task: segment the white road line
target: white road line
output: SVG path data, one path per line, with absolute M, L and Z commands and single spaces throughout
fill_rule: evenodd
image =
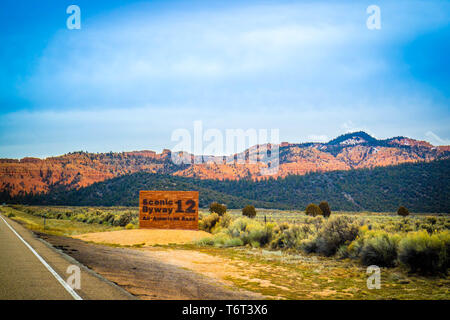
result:
M 0 216 L 0 217 L 5 223 L 22 242 L 28 247 L 31 251 L 39 260 L 50 272 L 58 281 L 68 292 L 75 300 L 83 300 L 54 270 L 33 248 L 12 228 L 4 218 Z

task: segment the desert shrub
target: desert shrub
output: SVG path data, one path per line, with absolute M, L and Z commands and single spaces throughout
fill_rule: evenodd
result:
M 407 236 L 400 241 L 398 254 L 400 262 L 409 268 L 410 272 L 417 272 L 423 274 L 429 274 L 446 273 L 449 266 L 449 260 L 450 234 L 447 230 L 440 233 L 431 235 L 424 231 L 418 231 L 407 235 Z
M 81 222 L 85 222 L 87 221 L 87 217 L 83 214 L 78 214 L 74 216 L 73 215 L 73 219 L 76 221 Z
M 319 208 L 321 209 L 323 217 L 324 216 L 325 217 L 329 217 L 331 215 L 331 211 L 328 203 L 329 202 L 323 201 L 319 204 Z
M 322 215 L 322 210 L 315 204 L 312 203 L 308 205 L 305 210 L 305 214 L 311 216 L 316 217 L 314 216 Z
M 232 219 L 231 215 L 230 215 L 226 213 L 224 215 L 220 217 L 219 222 L 218 224 L 220 228 L 228 228 L 231 223 Z
M 409 232 L 414 231 L 414 227 L 413 223 L 408 219 L 410 218 L 404 218 L 401 224 L 401 229 L 400 227 L 401 232 L 405 232 L 405 233 Z
M 216 213 L 220 216 L 224 215 L 226 213 L 227 209 L 228 208 L 224 205 L 217 202 L 213 202 L 212 204 L 211 202 L 209 209 L 210 213 Z
M 249 243 L 254 247 L 262 247 L 268 244 L 272 239 L 272 232 L 271 228 L 264 226 L 259 226 L 257 227 L 249 230 L 248 232 L 247 243 Z M 241 240 L 243 240 L 242 237 Z
M 350 256 L 348 248 L 348 245 L 341 245 L 336 252 L 336 257 L 340 259 L 349 258 Z
M 270 244 L 271 248 L 276 249 L 298 249 L 301 247 L 302 241 L 310 235 L 313 231 L 309 225 L 291 225 L 287 228 L 275 228 L 273 231 L 273 239 Z
M 292 227 L 285 229 L 281 230 L 277 233 L 275 238 L 271 243 L 271 247 L 274 249 L 285 249 L 294 248 L 298 246 L 298 240 L 300 232 L 300 228 L 297 226 L 292 226 Z
M 398 245 L 400 238 L 398 235 L 391 235 L 385 232 L 380 232 L 374 236 L 364 240 L 364 244 L 361 250 L 360 256 L 361 262 L 365 265 L 374 265 L 388 267 L 392 267 L 395 265 L 397 258 L 397 253 Z
M 224 232 L 231 238 L 239 238 L 242 242 L 245 245 L 249 244 L 255 247 L 261 247 L 266 245 L 272 240 L 273 232 L 273 224 L 268 224 L 266 225 L 260 222 L 245 217 L 243 218 L 239 218 L 233 221 L 230 225 Z
M 254 218 L 256 216 L 256 212 L 255 207 L 251 205 L 248 205 L 242 209 L 242 214 L 250 218 Z
M 213 246 L 214 244 L 214 240 L 212 238 L 208 237 L 207 238 L 203 238 L 195 242 L 197 245 L 202 246 Z
M 102 224 L 108 224 L 112 225 L 112 224 L 114 220 L 114 215 L 110 213 L 102 213 L 99 218 L 99 223 Z
M 351 242 L 357 237 L 359 228 L 355 222 L 350 218 L 342 216 L 339 216 L 328 219 L 317 234 L 317 236 L 310 241 L 302 243 L 302 248 L 307 252 L 316 252 L 328 256 L 334 255 L 340 246 Z
M 245 218 L 239 218 L 233 221 L 227 229 L 227 233 L 232 237 L 239 237 L 242 232 L 245 232 L 247 226 L 251 221 L 250 219 L 243 217 Z
M 318 252 L 318 248 L 316 240 L 315 236 L 304 240 L 300 242 L 300 249 L 307 253 L 313 253 Z
M 134 225 L 132 223 L 128 223 L 125 227 L 125 229 L 130 230 L 130 229 L 134 229 Z
M 420 226 L 419 230 L 423 230 L 429 233 L 430 234 L 431 234 L 435 231 L 435 227 L 433 225 L 426 223 L 422 223 Z
M 95 223 L 97 222 L 97 218 L 95 217 L 89 216 L 86 221 L 86 223 L 90 224 Z
M 401 216 L 405 216 L 404 217 L 409 215 L 409 213 L 408 208 L 407 210 L 404 206 L 400 206 L 397 211 L 397 214 Z
M 235 247 L 244 245 L 244 244 L 241 239 L 237 238 L 230 238 L 225 241 L 223 246 L 226 247 Z
M 279 230 L 281 230 L 281 231 L 289 228 L 291 226 L 286 222 L 281 222 L 283 223 L 279 223 L 278 226 Z
M 325 220 L 322 216 L 317 216 L 313 217 L 307 216 L 304 221 L 306 225 L 309 225 L 313 230 L 318 231 L 322 226 Z
M 220 218 L 218 214 L 216 213 L 212 213 L 200 220 L 199 223 L 199 228 L 207 232 L 211 232 L 212 230 L 216 225 L 219 222 Z
M 219 234 L 214 235 L 213 240 L 213 246 L 218 247 L 224 247 L 227 242 L 231 239 L 228 234 L 223 233 L 219 233 Z
M 225 247 L 235 247 L 244 245 L 243 241 L 239 238 L 233 238 L 228 235 L 229 234 L 223 233 L 219 233 L 217 234 L 216 234 L 212 237 L 200 239 L 200 240 L 196 242 L 197 245 L 204 246 Z
M 130 223 L 133 217 L 130 213 L 123 213 L 115 216 L 113 222 L 111 223 L 115 226 L 121 226 L 123 227 Z
M 8 219 L 9 218 L 15 217 L 15 214 L 11 212 L 10 211 L 7 215 Z

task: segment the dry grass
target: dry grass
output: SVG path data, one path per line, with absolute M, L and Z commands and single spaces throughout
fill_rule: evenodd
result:
M 206 237 L 210 237 L 212 235 L 204 231 L 184 230 L 175 230 L 153 229 L 133 229 L 131 230 L 123 230 L 108 232 L 91 233 L 73 236 L 75 238 L 91 242 L 103 244 L 127 246 L 145 245 L 147 246 L 156 245 L 179 244 L 189 243 Z
M 346 259 L 340 260 L 312 255 L 295 254 L 279 251 L 268 251 L 263 249 L 239 248 L 223 248 L 197 247 L 193 245 L 180 245 L 161 248 L 146 248 L 140 249 L 152 256 L 156 257 L 160 260 L 200 273 L 229 285 L 233 285 L 245 290 L 258 293 L 270 299 L 346 299 L 368 300 L 389 299 L 418 299 L 449 300 L 450 278 L 426 277 L 406 273 L 400 268 L 381 268 L 381 289 L 368 290 L 366 268 L 351 260 Z
M 44 224 L 44 220 L 42 217 L 34 216 L 13 208 L 4 206 L 0 208 L 1 213 L 20 223 L 30 230 L 60 236 L 67 236 L 90 233 L 91 232 L 98 232 L 118 230 L 123 229 L 122 227 L 117 227 L 106 225 L 97 224 L 95 223 L 89 224 L 76 221 L 56 219 L 45 219 L 45 227 Z

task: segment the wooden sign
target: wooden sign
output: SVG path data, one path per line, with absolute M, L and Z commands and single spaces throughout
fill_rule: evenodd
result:
M 198 230 L 198 203 L 199 195 L 198 191 L 140 191 L 139 198 L 139 224 L 140 228 L 175 229 L 185 229 Z

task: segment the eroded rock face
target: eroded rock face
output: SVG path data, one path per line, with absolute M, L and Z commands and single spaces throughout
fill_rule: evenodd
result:
M 250 148 L 242 153 L 227 158 L 221 157 L 203 157 L 204 163 L 177 165 L 172 162 L 170 150 L 165 149 L 161 154 L 149 150 L 118 153 L 103 153 L 97 154 L 78 152 L 45 159 L 25 158 L 20 160 L 10 159 L 0 159 L 0 189 L 14 196 L 22 192 L 31 193 L 47 192 L 51 186 L 64 185 L 70 188 L 78 188 L 121 175 L 142 171 L 217 180 L 249 178 L 258 180 L 269 178 L 261 173 L 261 169 L 269 167 L 264 161 L 269 150 L 274 150 L 272 145 L 259 145 Z M 400 137 L 380 141 L 363 132 L 359 132 L 341 136 L 327 143 L 309 143 L 299 144 L 284 142 L 279 146 L 279 169 L 271 177 L 283 177 L 294 174 L 301 175 L 310 172 L 322 172 L 336 170 L 347 170 L 359 168 L 372 168 L 378 166 L 394 165 L 407 162 L 428 161 L 450 157 L 450 146 L 435 147 L 426 142 Z M 249 163 L 249 159 L 259 159 L 260 163 Z M 188 155 L 192 161 L 201 157 Z M 244 159 L 241 164 L 238 159 Z
M 137 172 L 143 170 L 149 172 L 159 172 L 163 171 L 168 158 L 163 154 L 157 154 L 152 151 L 142 151 L 138 152 L 111 153 L 103 154 L 94 154 L 78 152 L 57 157 L 53 157 L 42 160 L 38 159 L 25 158 L 20 160 L 0 159 L 0 187 L 13 195 L 17 195 L 20 191 L 36 193 L 48 191 L 50 186 L 60 184 L 76 188 L 84 187 L 96 182 L 102 181 L 120 175 Z

